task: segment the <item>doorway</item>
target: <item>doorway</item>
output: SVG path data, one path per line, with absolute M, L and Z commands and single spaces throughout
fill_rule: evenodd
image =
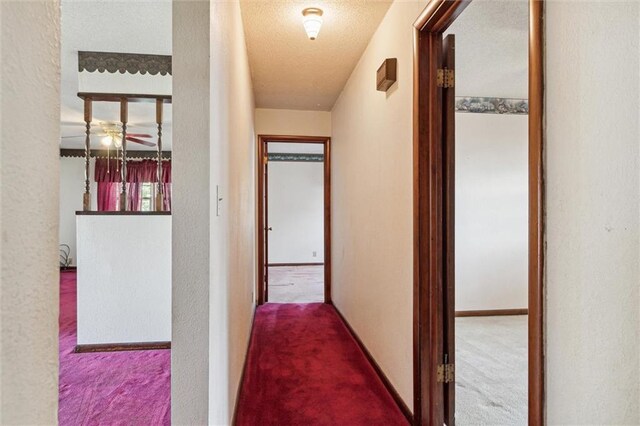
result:
M 525 425 L 527 421 L 527 252 L 528 163 L 527 158 L 528 128 L 528 8 L 526 2 L 485 0 L 471 3 L 444 33 L 445 40 L 455 39 L 455 75 L 454 150 L 454 245 L 455 277 L 454 281 L 455 397 L 455 422 L 458 426 L 485 424 Z
M 257 163 L 258 189 L 257 215 L 258 227 L 258 259 L 257 303 L 296 303 L 331 302 L 330 199 L 330 137 L 284 136 L 271 136 L 259 135 L 258 140 L 258 159 Z
M 456 82 L 454 37 L 444 37 L 445 32 L 472 1 L 431 0 L 414 24 L 414 221 L 414 425 L 454 425 L 456 408 L 455 287 L 455 143 L 455 92 Z M 542 22 L 542 1 L 529 0 L 528 5 L 528 96 L 529 104 L 528 127 L 528 270 L 527 299 L 528 423 L 532 425 L 544 424 L 543 298 L 542 278 L 543 256 L 542 234 L 543 229 L 542 134 L 543 79 Z

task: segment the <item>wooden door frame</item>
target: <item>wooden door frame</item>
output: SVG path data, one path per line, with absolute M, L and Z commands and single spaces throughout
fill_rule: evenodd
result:
M 436 372 L 443 343 L 442 324 L 444 309 L 440 302 L 444 284 L 443 259 L 447 258 L 443 241 L 446 236 L 442 224 L 444 212 L 443 200 L 448 193 L 445 185 L 443 165 L 441 161 L 442 127 L 442 89 L 437 88 L 436 75 L 441 53 L 439 41 L 445 31 L 472 0 L 430 0 L 414 24 L 414 267 L 414 425 L 442 425 L 444 420 L 444 407 L 443 384 L 437 382 Z M 543 309 L 544 294 L 543 279 L 544 255 L 543 237 L 544 226 L 543 135 L 544 70 L 543 65 L 543 0 L 529 0 L 529 214 L 528 331 L 528 425 L 544 425 L 544 360 Z
M 264 235 L 262 231 L 265 227 L 263 212 L 264 207 L 264 192 L 262 167 L 268 143 L 297 143 L 322 144 L 324 149 L 324 266 L 324 303 L 332 303 L 331 292 L 331 163 L 330 158 L 331 138 L 323 136 L 301 136 L 279 135 L 257 135 L 257 160 L 256 164 L 257 176 L 257 206 L 256 210 L 257 218 L 257 258 L 258 272 L 256 293 L 257 297 L 257 304 L 261 305 L 265 303 L 264 287 L 260 284 L 264 282 L 264 273 L 263 266 L 265 261 L 264 244 Z

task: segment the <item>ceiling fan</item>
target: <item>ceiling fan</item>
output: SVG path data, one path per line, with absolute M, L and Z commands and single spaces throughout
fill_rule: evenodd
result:
M 122 147 L 122 126 L 120 123 L 106 122 L 102 122 L 100 125 L 102 129 L 102 133 L 91 135 L 101 137 L 101 144 L 106 147 L 110 147 L 112 146 L 118 149 Z M 156 147 L 155 143 L 143 139 L 151 138 L 154 136 L 147 134 L 131 133 L 127 132 L 126 140 L 135 143 L 151 147 Z M 71 136 L 62 136 L 62 139 L 73 138 L 83 138 L 87 135 L 75 135 Z

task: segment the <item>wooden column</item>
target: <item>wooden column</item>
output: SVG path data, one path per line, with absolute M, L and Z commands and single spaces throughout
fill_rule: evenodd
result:
M 92 116 L 92 98 L 84 98 L 84 119 L 86 128 L 85 147 L 85 190 L 83 196 L 83 210 L 88 212 L 91 208 L 90 179 L 90 136 Z
M 127 130 L 126 128 L 128 120 L 128 101 L 126 98 L 122 98 L 120 102 L 120 112 L 122 127 L 122 149 L 121 172 L 121 183 L 120 206 L 120 211 L 127 211 L 127 199 L 126 180 L 127 172 L 126 174 L 127 156 Z
M 163 110 L 163 99 L 156 99 L 156 121 L 158 129 L 157 148 L 157 178 L 156 205 L 156 211 L 163 211 L 164 207 L 164 190 L 162 176 L 163 178 L 162 161 L 162 132 Z

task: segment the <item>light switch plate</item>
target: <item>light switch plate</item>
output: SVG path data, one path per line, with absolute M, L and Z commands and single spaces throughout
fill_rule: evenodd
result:
M 221 195 L 221 191 L 220 190 L 219 185 L 216 185 L 216 216 L 221 216 L 222 205 L 222 201 L 223 199 Z

